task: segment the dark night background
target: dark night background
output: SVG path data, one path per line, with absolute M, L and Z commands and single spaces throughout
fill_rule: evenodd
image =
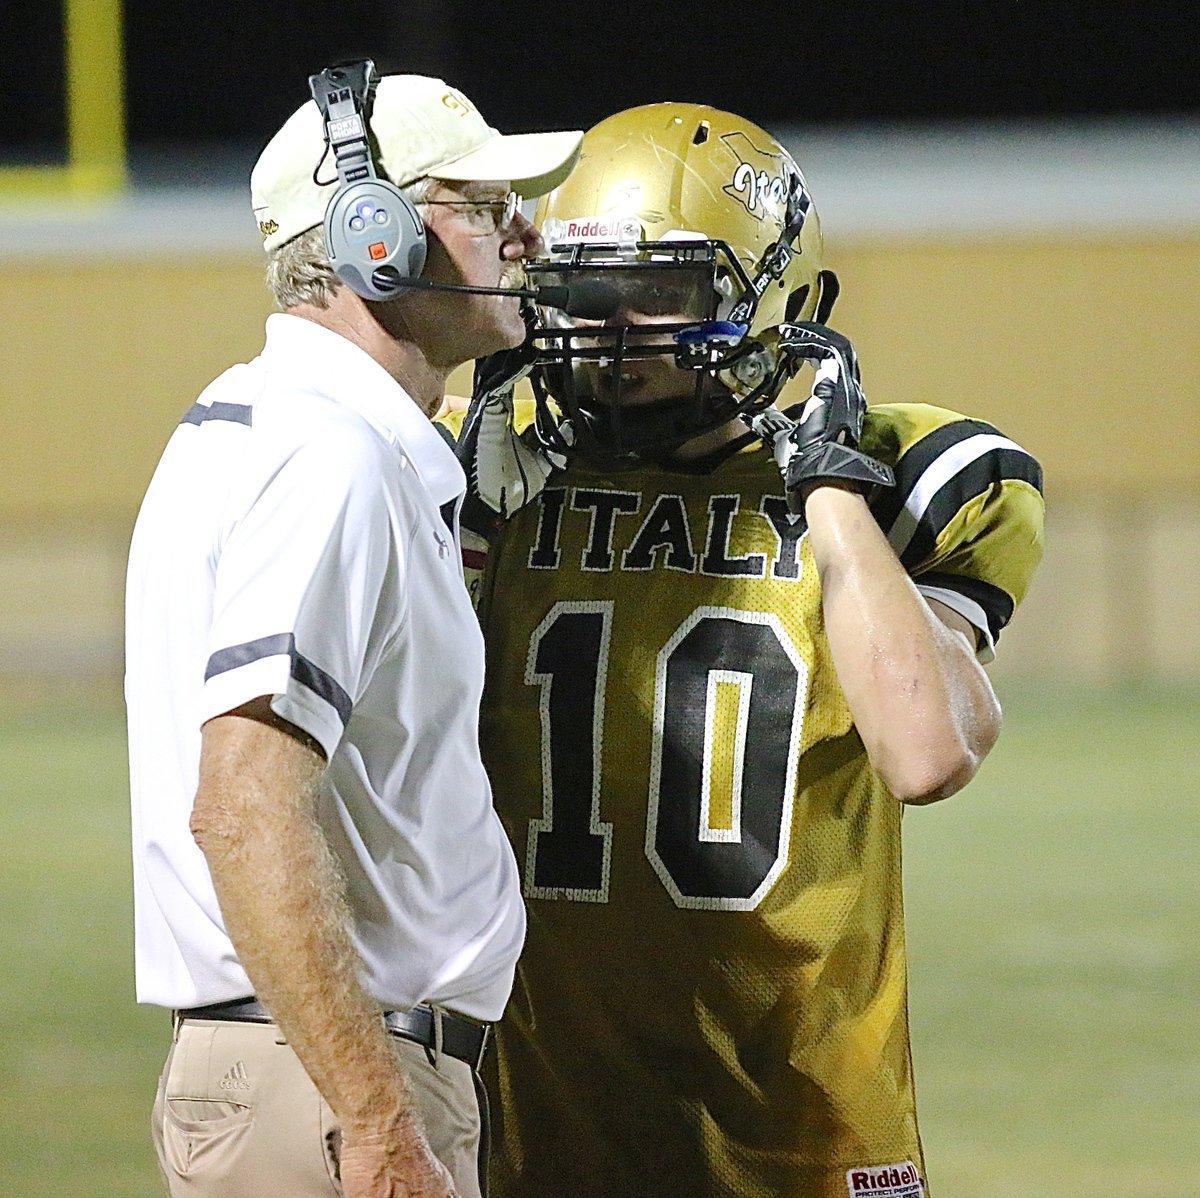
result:
M 1200 113 L 1192 8 L 1179 3 L 1103 4 L 1080 0 L 936 3 L 872 0 L 708 4 L 658 0 L 628 5 L 540 0 L 499 4 L 295 0 L 253 5 L 227 0 L 181 5 L 152 0 L 125 0 L 129 140 L 135 149 L 198 143 L 262 142 L 307 95 L 306 74 L 340 58 L 371 55 L 381 69 L 439 74 L 463 89 L 500 129 L 585 126 L 622 106 L 663 99 L 714 101 L 763 123 L 1000 120 Z M 23 6 L 18 27 L 3 30 L 10 63 L 37 63 L 37 69 L 16 72 L 0 117 L 0 145 L 8 156 L 43 156 L 62 144 L 60 3 Z

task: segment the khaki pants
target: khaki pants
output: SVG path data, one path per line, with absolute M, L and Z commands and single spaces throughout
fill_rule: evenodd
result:
M 159 1086 L 152 1117 L 153 1136 L 160 1166 L 171 1198 L 335 1198 L 343 1193 L 337 1179 L 337 1157 L 340 1135 L 337 1120 L 274 1024 L 180 1020 Z M 471 1067 L 443 1054 L 434 1067 L 422 1046 L 394 1037 L 395 1047 L 410 1083 L 433 1150 L 452 1175 L 461 1198 L 481 1197 L 481 1116 Z

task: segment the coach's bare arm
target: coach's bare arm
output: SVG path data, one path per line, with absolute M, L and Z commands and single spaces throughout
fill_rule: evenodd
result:
M 340 874 L 316 818 L 316 798 L 327 761 L 317 744 L 273 713 L 264 697 L 204 724 L 198 787 L 190 827 L 208 862 L 228 934 L 259 996 L 342 1125 L 341 1180 L 346 1198 L 453 1198 L 455 1190 L 449 1174 L 430 1150 L 379 1010 L 361 987 Z
M 872 764 L 898 800 L 923 804 L 950 796 L 968 783 L 999 736 L 1002 713 L 991 684 L 975 657 L 975 629 L 948 606 L 924 598 L 912 582 L 860 495 L 829 484 L 811 490 L 805 504 L 811 543 L 821 581 L 826 629 L 839 679 Z

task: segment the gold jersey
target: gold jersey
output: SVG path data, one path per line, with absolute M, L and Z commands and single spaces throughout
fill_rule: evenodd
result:
M 901 807 L 871 768 L 836 675 L 823 623 L 820 586 L 802 518 L 789 515 L 778 470 L 767 451 L 752 445 L 705 471 L 648 466 L 607 474 L 576 460 L 497 534 L 480 595 L 489 664 L 480 735 L 499 810 L 518 854 L 529 915 L 528 939 L 492 1066 L 497 1138 L 491 1174 L 499 1198 L 864 1198 L 912 1198 L 926 1193 L 910 1066 L 900 864 Z M 1020 600 L 1040 556 L 1042 507 L 1038 463 L 988 425 L 925 405 L 869 408 L 862 448 L 896 467 L 897 486 L 872 504 L 877 519 L 917 585 L 974 622 L 985 657 Z

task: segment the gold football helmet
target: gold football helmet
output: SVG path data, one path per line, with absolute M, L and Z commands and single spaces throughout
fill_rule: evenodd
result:
M 566 181 L 540 201 L 535 217 L 547 244 L 547 257 L 528 265 L 534 284 L 562 286 L 596 278 L 612 290 L 613 313 L 603 322 L 580 321 L 543 307 L 533 335 L 540 359 L 531 381 L 538 401 L 538 433 L 548 448 L 565 449 L 557 421 L 570 421 L 576 447 L 610 459 L 657 456 L 710 429 L 769 405 L 793 369 L 774 349 L 774 330 L 785 321 L 826 319 L 837 293 L 836 277 L 821 267 L 822 242 L 819 221 L 799 168 L 787 150 L 760 127 L 735 115 L 706 105 L 663 103 L 629 109 L 607 118 L 585 134 L 580 161 Z

